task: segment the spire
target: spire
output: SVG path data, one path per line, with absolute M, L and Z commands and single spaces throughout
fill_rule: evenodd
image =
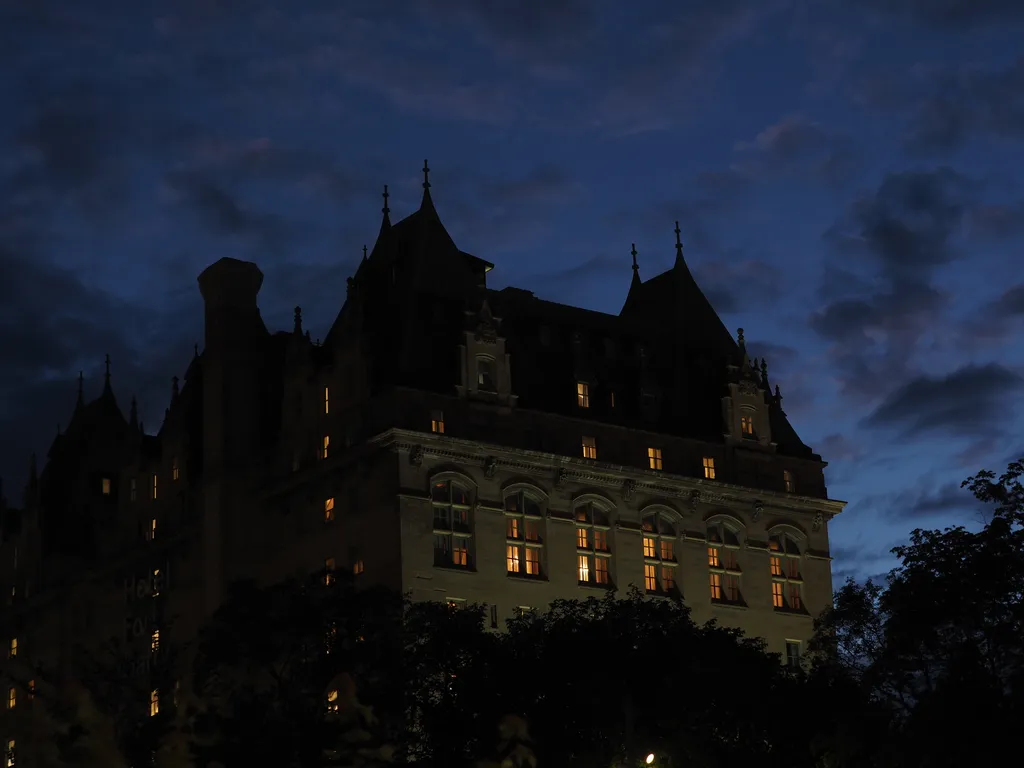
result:
M 355 282 L 353 277 L 350 276 L 346 278 L 347 294 L 351 294 L 354 287 Z
M 111 392 L 111 375 L 110 368 L 111 362 L 109 352 L 105 356 L 105 373 L 104 394 Z
M 632 268 L 634 273 L 638 273 L 638 266 L 637 257 L 638 253 L 635 246 L 633 242 L 631 251 L 632 259 Z
M 76 409 L 84 404 L 84 374 L 80 369 L 78 381 Z
M 137 403 L 136 397 L 133 395 L 130 408 L 130 418 L 129 416 L 130 426 L 134 429 L 139 429 Z
M 782 401 L 783 399 L 780 390 L 779 385 L 776 385 L 775 388 L 774 398 L 775 404 L 781 412 L 782 408 Z
M 771 393 L 771 387 L 768 375 L 768 369 L 766 360 L 762 358 L 760 366 L 761 378 L 761 385 L 767 392 Z
M 293 333 L 297 336 L 301 336 L 303 332 L 302 327 L 301 306 L 296 306 L 294 310 L 294 324 Z
M 675 223 L 675 229 L 674 229 L 676 240 L 675 245 L 676 253 L 674 266 L 677 267 L 684 265 L 683 250 L 681 239 L 681 232 L 678 220 Z
M 390 209 L 388 204 L 389 196 L 388 185 L 384 184 L 383 198 L 384 204 L 382 210 L 383 215 L 382 230 L 391 226 L 389 214 L 390 214 Z
M 429 182 L 429 167 L 428 162 L 425 158 L 423 170 L 424 178 L 423 186 L 424 190 L 428 190 L 431 186 Z
M 639 274 L 639 269 L 637 259 L 637 251 L 634 243 L 633 242 L 631 251 L 632 259 L 632 276 L 630 288 L 630 292 L 633 292 L 634 287 L 639 288 L 641 281 Z
M 424 190 L 420 210 L 432 213 L 436 217 L 436 213 L 430 192 L 431 185 L 429 179 L 430 168 L 427 160 L 425 160 L 422 171 L 424 175 L 424 180 L 422 184 Z
M 363 258 L 364 263 L 367 259 L 367 250 L 368 250 L 366 245 L 365 243 L 362 247 L 363 257 Z

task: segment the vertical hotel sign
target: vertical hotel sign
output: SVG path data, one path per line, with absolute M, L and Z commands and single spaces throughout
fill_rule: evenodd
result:
M 161 598 L 165 595 L 170 583 L 169 561 L 165 558 L 152 560 L 145 568 L 137 564 L 123 581 L 125 600 L 124 638 L 128 644 L 133 644 L 143 637 L 150 637 L 152 633 L 159 625 Z

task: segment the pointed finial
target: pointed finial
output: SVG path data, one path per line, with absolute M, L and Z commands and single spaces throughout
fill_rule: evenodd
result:
M 305 333 L 305 338 L 307 342 L 310 342 L 311 340 L 310 332 L 307 330 Z
M 635 245 L 633 242 L 631 251 L 632 259 L 632 268 L 634 272 L 638 271 L 637 252 Z
M 384 214 L 385 218 L 389 217 L 390 209 L 388 204 L 389 196 L 388 186 L 389 185 L 385 184 L 383 194 L 384 206 L 382 209 L 382 213 Z
M 680 265 L 683 261 L 683 246 L 681 240 L 681 232 L 678 220 L 675 223 L 675 227 L 674 231 L 676 240 L 675 244 L 676 254 L 676 263 Z
M 739 328 L 737 332 L 737 342 L 740 346 L 745 344 L 744 333 L 744 328 Z
M 782 400 L 783 400 L 778 383 L 775 387 L 775 398 L 776 404 L 781 410 Z
M 362 247 L 363 257 L 363 261 L 366 261 L 367 257 L 367 246 L 364 244 Z
M 82 405 L 84 401 L 84 373 L 80 370 L 78 379 L 77 400 L 77 405 Z
M 761 360 L 760 369 L 762 381 L 762 385 L 770 391 L 770 388 L 768 376 L 768 368 L 767 364 L 766 359 L 762 358 Z
M 425 190 L 430 188 L 429 177 L 429 167 L 428 162 L 425 158 L 423 170 L 424 178 L 423 187 Z
M 294 334 L 302 336 L 302 326 L 301 307 L 297 305 L 294 310 Z

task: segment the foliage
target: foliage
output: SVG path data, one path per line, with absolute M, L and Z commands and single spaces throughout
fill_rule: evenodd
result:
M 877 750 L 872 759 L 878 765 L 933 765 L 972 764 L 998 758 L 1008 733 L 1024 712 L 1024 491 L 1019 484 L 1024 465 L 1014 461 L 1000 478 L 985 470 L 963 482 L 980 501 L 995 505 L 990 520 L 977 532 L 958 526 L 939 531 L 914 530 L 907 545 L 893 549 L 901 564 L 889 574 L 886 585 L 847 583 L 837 594 L 834 609 L 820 619 L 816 643 L 816 676 L 859 694 L 858 715 L 862 721 L 874 723 Z M 837 748 L 832 758 L 839 761 L 842 750 Z

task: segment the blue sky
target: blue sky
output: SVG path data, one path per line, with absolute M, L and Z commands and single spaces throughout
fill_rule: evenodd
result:
M 195 277 L 221 255 L 255 260 L 267 275 L 260 302 L 269 327 L 288 329 L 296 303 L 314 336 L 323 335 L 343 302 L 346 277 L 379 228 L 382 185 L 390 184 L 393 219 L 418 205 L 423 158 L 430 158 L 433 199 L 459 247 L 496 263 L 491 285 L 516 284 L 551 299 L 617 313 L 626 295 L 634 241 L 645 279 L 670 266 L 678 218 L 691 268 L 730 328 L 743 327 L 754 354 L 765 356 L 799 434 L 826 459 L 830 494 L 851 504 L 832 525 L 836 576 L 878 574 L 893 564 L 887 552 L 914 528 L 976 522 L 978 513 L 958 484 L 981 467 L 1000 468 L 1024 450 L 1021 439 L 1024 291 L 1019 255 L 1024 236 L 1024 2 L 1005 0 L 693 0 L 671 3 L 604 0 L 214 1 L 53 0 L 0 7 L 0 283 L 0 466 L 8 497 L 18 502 L 31 451 L 43 454 L 74 405 L 77 372 L 84 369 L 88 396 L 100 392 L 104 353 L 112 356 L 114 387 L 125 410 L 134 392 L 152 432 L 203 331 Z

